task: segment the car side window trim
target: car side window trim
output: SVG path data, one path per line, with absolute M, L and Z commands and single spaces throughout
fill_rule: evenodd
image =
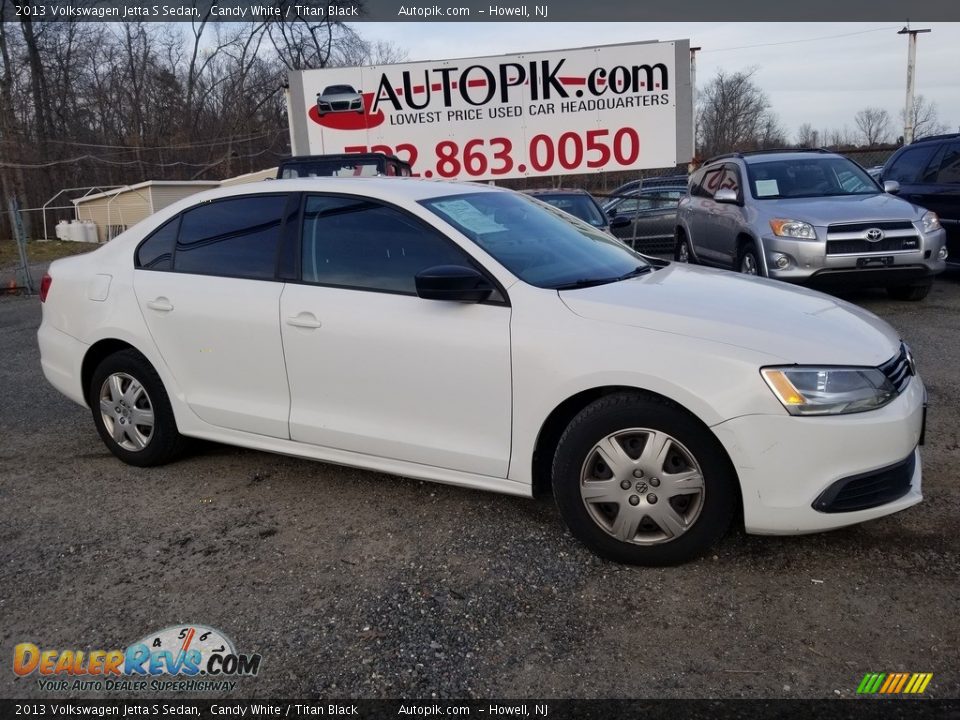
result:
M 416 293 L 387 289 L 303 280 L 302 260 L 304 239 L 303 234 L 306 204 L 314 197 L 339 198 L 372 203 L 396 211 L 418 226 L 430 231 L 451 247 L 458 251 L 468 265 L 480 273 L 496 288 L 490 299 L 477 304 L 511 307 L 509 296 L 501 282 L 461 246 L 440 229 L 427 222 L 405 208 L 385 200 L 347 193 L 327 192 L 303 192 L 297 228 L 297 277 L 283 282 L 314 287 L 326 287 L 338 289 L 413 297 L 418 297 Z
M 277 253 L 275 271 L 275 279 L 284 282 L 295 282 L 300 278 L 301 268 L 301 256 L 299 238 L 303 220 L 303 215 L 306 202 L 306 193 L 290 193 L 290 198 L 284 210 L 284 218 L 280 233 L 280 239 L 277 245 Z

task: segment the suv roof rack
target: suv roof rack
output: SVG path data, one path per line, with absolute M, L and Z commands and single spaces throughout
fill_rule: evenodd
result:
M 960 137 L 960 133 L 947 133 L 945 134 L 941 134 L 926 136 L 920 138 L 914 139 L 913 144 L 923 142 L 945 139 L 951 139 Z
M 821 147 L 819 148 L 777 148 L 761 150 L 757 150 L 729 153 L 711 157 L 702 164 L 706 165 L 719 160 L 733 158 L 741 159 L 747 156 L 763 154 L 794 153 L 833 153 L 833 151 Z

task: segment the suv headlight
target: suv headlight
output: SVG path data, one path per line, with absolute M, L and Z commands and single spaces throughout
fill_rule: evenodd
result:
M 763 368 L 761 374 L 770 388 L 791 415 L 832 415 L 862 412 L 879 408 L 891 402 L 898 394 L 896 389 L 885 375 L 877 368 L 788 366 Z
M 809 239 L 813 240 L 817 239 L 816 232 L 812 225 L 805 222 L 789 219 L 771 219 L 770 226 L 776 236 L 803 239 Z
M 942 227 L 937 214 L 931 211 L 927 211 L 921 218 L 921 222 L 924 233 L 930 233 L 940 229 Z

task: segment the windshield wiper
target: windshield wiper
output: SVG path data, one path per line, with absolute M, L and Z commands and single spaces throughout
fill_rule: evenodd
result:
M 595 286 L 617 282 L 641 275 L 653 270 L 652 266 L 639 266 L 622 275 L 608 278 L 586 278 L 559 285 L 551 286 L 551 289 L 560 290 L 580 289 Z
M 621 281 L 644 274 L 653 270 L 653 266 L 647 265 L 645 266 L 639 266 L 632 270 L 616 278 L 616 281 Z

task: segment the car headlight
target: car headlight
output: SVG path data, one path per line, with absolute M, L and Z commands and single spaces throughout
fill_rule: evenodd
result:
M 925 233 L 930 233 L 940 229 L 941 225 L 937 214 L 931 211 L 927 211 L 921 219 L 922 228 Z
M 791 415 L 831 415 L 861 412 L 877 409 L 891 402 L 898 394 L 896 389 L 885 375 L 877 368 L 788 366 L 762 368 L 761 374 L 770 388 Z
M 789 219 L 771 219 L 770 226 L 776 236 L 803 239 L 810 239 L 814 240 L 817 238 L 815 230 L 812 225 L 805 222 Z

